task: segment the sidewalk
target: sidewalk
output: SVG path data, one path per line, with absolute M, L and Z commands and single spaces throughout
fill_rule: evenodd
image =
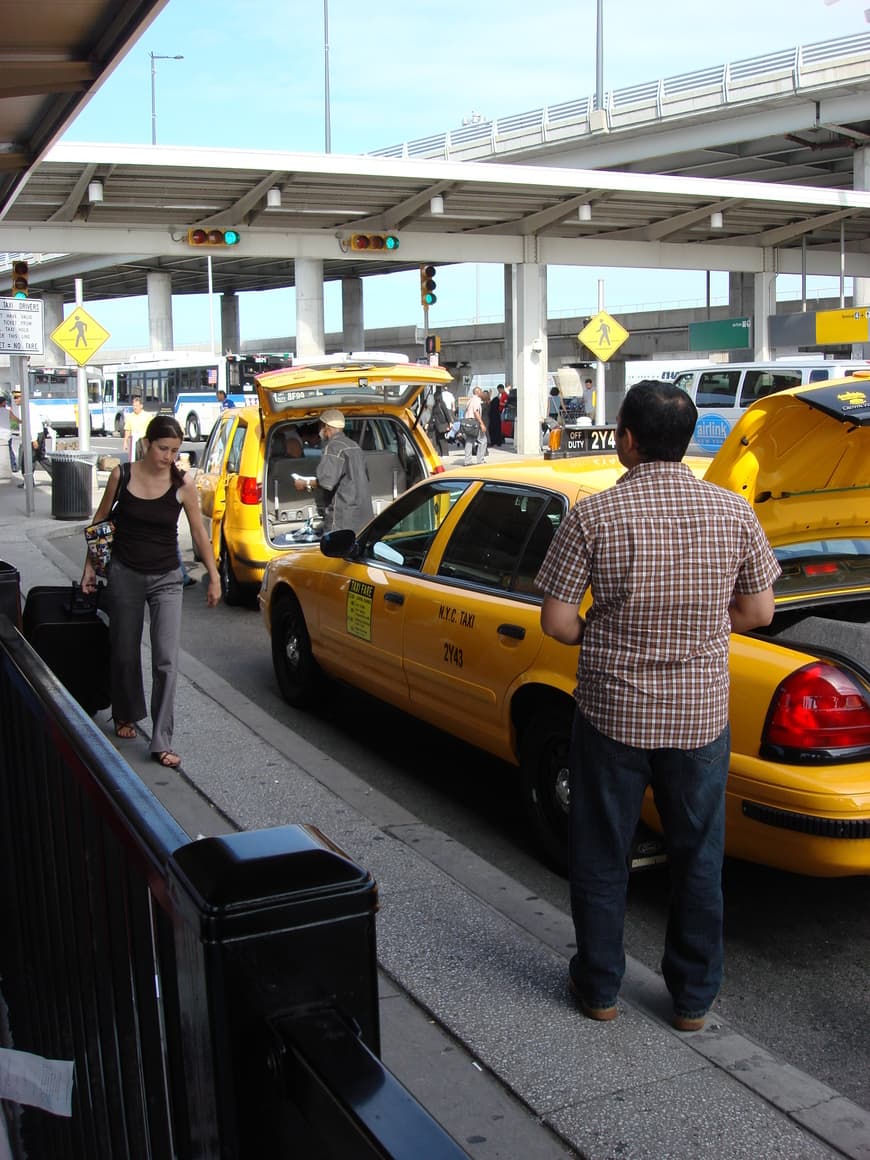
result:
M 178 697 L 178 750 L 186 756 L 183 778 L 149 762 L 146 742 L 116 743 L 123 756 L 192 836 L 297 822 L 314 823 L 377 877 L 381 903 L 377 923 L 384 1061 L 471 1155 L 482 1160 L 550 1160 L 578 1155 L 594 1160 L 808 1160 L 836 1156 L 870 1160 L 870 1114 L 712 1017 L 703 1032 L 684 1036 L 670 1029 L 667 997 L 658 975 L 630 959 L 617 1022 L 608 1025 L 587 1021 L 567 1002 L 565 984 L 573 934 L 569 918 L 456 842 L 418 819 L 276 721 L 193 657 L 182 653 Z M 20 570 L 22 593 L 37 584 L 62 584 L 78 578 L 66 557 L 50 541 L 82 524 L 50 519 L 50 482 L 38 475 L 34 516 L 26 517 L 23 491 L 0 479 L 0 557 Z M 105 711 L 97 720 L 114 741 Z

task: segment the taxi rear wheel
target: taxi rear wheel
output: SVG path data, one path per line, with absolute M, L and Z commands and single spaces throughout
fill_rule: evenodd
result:
M 568 765 L 573 707 L 568 711 L 555 705 L 547 710 L 535 712 L 525 724 L 520 737 L 520 779 L 524 806 L 534 839 L 546 861 L 561 873 L 567 873 L 569 862 L 569 816 Z
M 273 666 L 282 696 L 292 706 L 301 707 L 311 702 L 315 693 L 319 675 L 318 667 L 314 659 L 303 613 L 294 595 L 288 594 L 281 597 L 271 616 L 272 631 L 271 635 Z
M 218 563 L 218 570 L 220 578 L 222 594 L 225 604 L 232 606 L 236 606 L 245 602 L 245 594 L 243 586 L 237 579 L 233 570 L 231 558 L 225 541 L 222 537 L 220 555 Z

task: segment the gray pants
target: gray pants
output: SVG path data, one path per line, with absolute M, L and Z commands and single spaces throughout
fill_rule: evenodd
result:
M 146 717 L 146 711 L 141 660 L 141 643 L 146 603 L 149 609 L 152 662 L 151 714 L 153 729 L 150 749 L 156 753 L 171 749 L 174 726 L 174 712 L 182 607 L 182 577 L 180 568 L 156 575 L 140 573 L 126 567 L 116 559 L 110 566 L 109 598 L 112 699 L 112 712 L 116 722 L 137 722 Z

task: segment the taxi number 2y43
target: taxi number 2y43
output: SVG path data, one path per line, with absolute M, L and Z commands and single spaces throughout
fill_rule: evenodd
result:
M 457 667 L 463 667 L 463 655 L 462 648 L 456 646 L 449 642 L 444 642 L 444 661 Z

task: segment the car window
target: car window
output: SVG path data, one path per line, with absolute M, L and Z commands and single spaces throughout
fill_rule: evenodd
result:
M 233 436 L 229 454 L 227 458 L 226 470 L 228 474 L 233 473 L 237 474 L 240 470 L 241 457 L 245 439 L 247 432 L 247 426 L 241 422 L 238 422 Z
M 801 372 L 788 370 L 784 371 L 757 370 L 746 372 L 741 393 L 741 406 L 747 406 L 759 399 L 788 388 L 801 385 Z
M 726 407 L 735 405 L 738 384 L 741 371 L 716 371 L 703 372 L 699 377 L 695 403 L 698 408 L 711 407 Z
M 530 594 L 535 592 L 534 579 L 565 509 L 565 500 L 542 492 L 531 492 L 502 485 L 486 485 L 474 498 L 457 525 L 445 550 L 438 575 L 500 589 Z
M 231 420 L 217 423 L 213 430 L 204 456 L 203 469 L 206 474 L 221 474 L 227 443 L 227 439 L 232 426 Z
M 454 505 L 469 485 L 468 480 L 434 482 L 427 487 L 406 493 L 393 503 L 369 525 L 360 541 L 360 558 L 417 570 L 421 569 L 433 539 Z

